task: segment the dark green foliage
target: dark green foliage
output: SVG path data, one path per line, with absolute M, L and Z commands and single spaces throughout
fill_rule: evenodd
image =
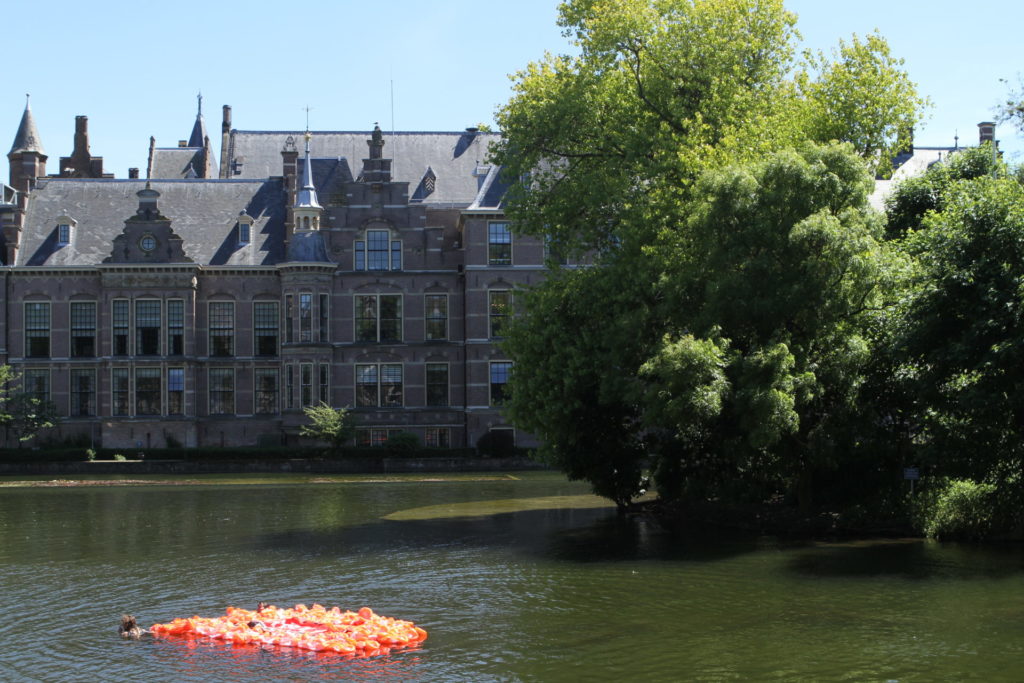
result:
M 987 481 L 980 482 L 969 479 L 954 479 L 935 482 L 931 490 L 924 492 L 914 504 L 915 521 L 919 529 L 928 537 L 943 540 L 985 540 L 1011 536 L 1019 538 L 1024 522 L 1024 510 L 1021 505 L 1020 478 L 1017 474 L 1011 480 L 998 483 Z
M 419 450 L 420 446 L 419 438 L 415 434 L 408 432 L 401 432 L 388 438 L 383 446 L 389 454 L 398 456 L 405 455 Z

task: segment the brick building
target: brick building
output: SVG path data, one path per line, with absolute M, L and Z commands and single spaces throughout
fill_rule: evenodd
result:
M 10 178 L 0 197 L 3 311 L 0 321 L 0 359 L 21 373 L 21 390 L 52 401 L 62 417 L 56 438 L 84 436 L 105 447 L 215 446 L 297 442 L 304 408 L 320 401 L 354 408 L 360 443 L 379 444 L 395 432 L 411 432 L 427 445 L 473 447 L 486 437 L 530 445 L 530 435 L 516 434 L 500 412 L 501 395 L 512 365 L 496 344 L 513 305 L 513 289 L 543 277 L 544 247 L 539 241 L 512 235 L 502 212 L 503 186 L 496 169 L 485 162 L 496 135 L 471 128 L 455 133 L 246 131 L 232 129 L 230 107 L 223 107 L 221 162 L 215 160 L 200 112 L 189 140 L 175 148 L 157 148 L 151 138 L 146 178 L 113 179 L 89 153 L 86 117 L 76 119 L 75 149 L 57 175 L 46 175 L 47 158 L 28 105 L 9 154 Z

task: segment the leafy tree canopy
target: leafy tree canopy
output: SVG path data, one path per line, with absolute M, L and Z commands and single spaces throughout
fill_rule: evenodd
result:
M 546 237 L 561 254 L 593 254 L 602 267 L 554 274 L 526 296 L 526 315 L 513 324 L 507 347 L 516 362 L 509 409 L 515 423 L 545 440 L 545 455 L 574 477 L 590 480 L 597 492 L 625 505 L 643 486 L 642 457 L 655 454 L 661 487 L 681 496 L 694 472 L 718 473 L 722 482 L 753 471 L 791 482 L 836 457 L 839 434 L 859 389 L 880 289 L 894 266 L 864 200 L 872 182 L 863 162 L 875 167 L 908 138 L 922 100 L 877 33 L 797 62 L 795 18 L 778 0 L 569 0 L 560 7 L 560 23 L 578 48 L 577 56 L 547 55 L 515 76 L 514 95 L 496 116 L 504 137 L 493 157 L 511 181 L 505 209 L 518 232 Z M 806 146 L 844 140 L 848 146 Z
M 318 405 L 307 407 L 304 412 L 310 423 L 302 426 L 300 431 L 301 435 L 329 442 L 333 450 L 340 450 L 355 434 L 355 427 L 353 418 L 346 408 L 333 408 L 324 402 Z

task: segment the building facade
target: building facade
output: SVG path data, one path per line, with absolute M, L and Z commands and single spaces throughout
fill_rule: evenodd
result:
M 0 197 L 3 267 L 0 358 L 21 375 L 19 390 L 53 402 L 62 418 L 51 439 L 84 438 L 105 447 L 219 446 L 298 443 L 304 408 L 320 403 L 351 407 L 358 424 L 358 444 L 378 445 L 397 432 L 410 432 L 430 446 L 475 447 L 489 442 L 532 446 L 531 436 L 515 432 L 500 410 L 512 363 L 499 347 L 503 329 L 514 309 L 515 289 L 543 278 L 545 254 L 541 241 L 513 234 L 501 208 L 505 185 L 485 159 L 497 136 L 471 128 L 455 133 L 311 132 L 240 131 L 231 127 L 231 108 L 224 107 L 220 164 L 214 161 L 200 110 L 190 141 L 178 148 L 150 148 L 146 178 L 115 179 L 102 172 L 102 158 L 89 157 L 84 117 L 76 121 L 75 151 L 57 175 L 46 175 L 46 155 L 28 105 L 9 153 L 10 177 Z

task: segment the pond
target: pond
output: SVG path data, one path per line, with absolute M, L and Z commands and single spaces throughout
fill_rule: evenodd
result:
M 249 681 L 258 680 L 547 681 L 808 680 L 895 681 L 1016 679 L 1024 647 L 1024 553 L 1018 548 L 934 544 L 918 540 L 792 544 L 766 539 L 669 532 L 644 517 L 619 517 L 584 487 L 546 472 L 501 475 L 373 478 L 359 477 L 198 478 L 182 483 L 143 481 L 124 486 L 11 487 L 12 478 L 0 478 L 0 644 L 0 678 L 7 680 L 102 680 Z M 430 632 L 422 647 L 363 659 L 177 639 L 122 641 L 115 632 L 121 612 L 133 612 L 145 626 L 187 615 L 218 616 L 228 604 L 253 608 L 260 599 L 281 606 L 318 603 L 352 610 L 368 605 L 381 614 L 412 620 Z

